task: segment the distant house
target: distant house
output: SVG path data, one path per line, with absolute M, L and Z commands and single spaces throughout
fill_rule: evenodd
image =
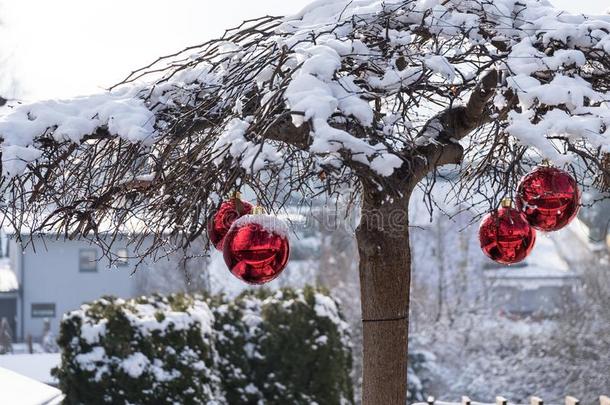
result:
M 549 235 L 539 234 L 532 254 L 524 262 L 511 266 L 503 266 L 489 260 L 484 266 L 486 278 L 488 282 L 488 298 L 496 313 L 512 318 L 546 318 L 559 315 L 568 304 L 577 298 L 581 280 L 580 273 L 566 258 L 577 253 L 575 248 L 572 252 L 564 252 L 560 243 Z M 577 243 L 575 238 L 572 243 Z
M 15 333 L 16 329 L 16 320 L 17 306 L 19 295 L 19 285 L 17 277 L 11 268 L 10 263 L 8 258 L 0 259 L 0 321 L 5 317 L 8 321 L 12 332 Z
M 57 334 L 62 315 L 67 312 L 76 309 L 86 302 L 97 299 L 104 295 L 112 295 L 122 297 L 130 297 L 138 294 L 138 277 L 131 277 L 134 267 L 126 243 L 117 242 L 114 247 L 116 256 L 121 258 L 115 268 L 109 268 L 107 259 L 102 259 L 102 252 L 100 248 L 85 241 L 56 240 L 50 237 L 36 237 L 33 244 L 29 244 L 23 249 L 17 241 L 9 239 L 8 244 L 9 258 L 0 261 L 0 318 L 6 317 L 11 325 L 15 340 L 23 340 L 29 335 L 38 340 L 43 334 L 44 320 L 49 318 L 52 332 Z
M 588 237 L 595 250 L 599 251 L 606 250 L 610 253 L 610 201 L 605 193 L 589 190 L 583 197 L 586 204 L 591 205 L 585 210 L 581 210 L 580 217 L 587 226 L 589 231 Z

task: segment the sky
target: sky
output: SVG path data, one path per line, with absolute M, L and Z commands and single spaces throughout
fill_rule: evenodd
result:
M 0 75 L 0 91 L 5 96 L 27 99 L 63 98 L 100 91 L 119 81 L 130 72 L 161 56 L 220 35 L 228 28 L 236 26 L 245 19 L 266 15 L 288 15 L 296 13 L 312 0 L 171 0 L 106 0 L 102 1 L 80 0 L 0 0 L 0 62 L 4 68 L 4 75 Z M 609 7 L 608 0 L 552 0 L 553 5 L 575 13 L 604 13 Z

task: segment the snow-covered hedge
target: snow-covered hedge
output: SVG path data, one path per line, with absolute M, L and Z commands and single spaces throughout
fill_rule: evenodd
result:
M 302 290 L 285 289 L 273 293 L 263 290 L 244 293 L 234 301 L 214 307 L 218 337 L 217 347 L 221 358 L 221 370 L 223 381 L 230 381 L 231 385 L 225 385 L 228 402 L 238 404 L 274 403 L 291 404 L 353 404 L 353 389 L 351 377 L 352 365 L 351 347 L 347 326 L 334 299 L 321 291 L 308 287 Z
M 68 404 L 95 403 L 130 404 L 156 403 L 251 404 L 263 403 L 318 404 L 353 404 L 353 388 L 350 376 L 352 361 L 348 330 L 335 300 L 321 291 L 308 287 L 302 290 L 265 291 L 247 292 L 231 302 L 221 297 L 208 298 L 182 295 L 145 297 L 127 301 L 108 297 L 86 305 L 79 310 L 66 315 L 62 323 L 59 343 L 63 350 L 61 366 L 55 371 Z
M 62 351 L 62 364 L 54 372 L 66 397 L 65 404 L 89 404 L 102 403 L 125 404 L 174 403 L 208 404 L 221 396 L 219 373 L 216 369 L 217 355 L 214 347 L 213 316 L 207 304 L 202 300 L 180 295 L 167 297 L 155 296 L 126 301 L 121 299 L 105 298 L 83 306 L 78 310 L 67 314 L 62 322 L 59 341 Z
M 428 391 L 430 382 L 436 377 L 438 372 L 436 362 L 436 356 L 429 351 L 424 349 L 424 345 L 415 336 L 409 339 L 408 370 L 408 404 L 417 401 L 425 401 L 431 392 Z

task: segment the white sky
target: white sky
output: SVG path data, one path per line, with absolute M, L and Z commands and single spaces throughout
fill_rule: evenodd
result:
M 5 94 L 12 92 L 11 82 L 18 82 L 18 96 L 32 99 L 66 97 L 94 92 L 114 84 L 131 71 L 161 56 L 220 35 L 226 28 L 235 26 L 245 19 L 266 15 L 284 15 L 296 13 L 312 0 L 171 0 L 0 0 L 0 20 L 3 24 L 0 39 L 1 57 L 9 61 L 10 80 L 0 77 L 0 90 Z M 572 12 L 601 14 L 609 8 L 608 0 L 551 0 L 556 6 Z

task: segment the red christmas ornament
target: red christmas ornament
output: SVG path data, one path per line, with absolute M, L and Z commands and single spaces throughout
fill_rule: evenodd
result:
M 489 214 L 484 218 L 479 231 L 479 237 L 482 250 L 487 256 L 498 263 L 510 265 L 523 261 L 531 252 L 534 246 L 536 238 L 536 232 L 527 221 L 524 214 L 512 207 L 512 202 L 506 199 L 499 210 L 493 213 Z
M 545 232 L 556 231 L 566 226 L 575 218 L 579 211 L 581 196 L 576 180 L 567 172 L 554 167 L 541 166 L 537 168 L 522 179 L 518 187 L 517 208 L 525 214 L 528 221 L 534 228 Z
M 224 240 L 224 260 L 232 274 L 249 284 L 265 284 L 277 278 L 287 265 L 290 251 L 288 236 L 288 227 L 284 222 L 273 216 L 258 214 L 248 215 L 236 220 Z
M 252 212 L 253 207 L 249 202 L 241 200 L 241 196 L 239 193 L 235 193 L 235 195 L 229 200 L 222 203 L 219 209 L 208 223 L 208 235 L 209 239 L 216 249 L 222 251 L 224 239 L 235 220 Z

